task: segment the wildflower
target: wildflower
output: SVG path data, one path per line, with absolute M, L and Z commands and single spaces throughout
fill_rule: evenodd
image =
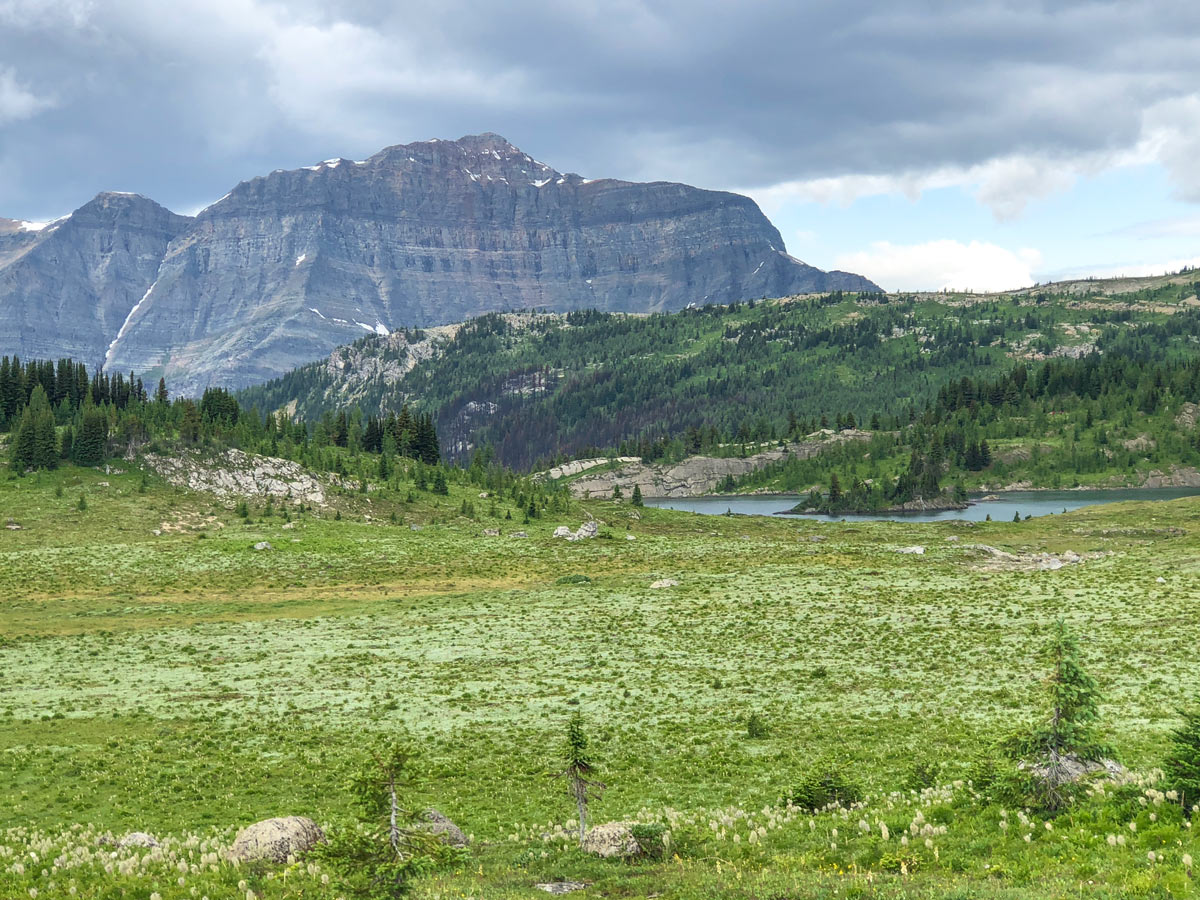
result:
M 36 887 L 31 887 L 28 891 L 30 898 L 36 898 L 38 895 L 38 891 Z
M 1027 833 L 1028 834 L 1025 834 L 1023 839 L 1026 843 L 1030 843 L 1031 841 L 1031 834 Z
M 1148 861 L 1152 863 L 1156 860 L 1156 853 L 1152 850 L 1147 852 L 1147 857 Z
M 886 823 L 882 822 L 880 824 L 881 837 L 885 841 L 889 840 L 889 831 Z
M 1156 822 L 1158 817 L 1156 813 L 1149 813 L 1149 818 L 1151 822 Z
M 1126 839 L 1124 835 L 1117 835 L 1117 841 L 1120 846 L 1126 846 Z
M 1109 846 L 1117 846 L 1117 838 L 1114 834 L 1109 834 L 1106 839 Z
M 1185 853 L 1182 858 L 1182 862 L 1186 869 L 1190 869 L 1192 866 L 1192 857 L 1188 854 Z
M 1053 831 L 1053 823 L 1047 820 L 1044 824 L 1045 829 L 1048 831 Z
M 1136 833 L 1137 829 L 1137 825 L 1136 821 L 1131 821 L 1128 825 L 1129 831 Z

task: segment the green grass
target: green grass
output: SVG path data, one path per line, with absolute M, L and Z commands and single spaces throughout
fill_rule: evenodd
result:
M 349 808 L 341 786 L 367 735 L 411 732 L 426 753 L 412 801 L 437 805 L 477 839 L 470 863 L 423 880 L 418 896 L 530 897 L 533 883 L 567 876 L 595 883 L 583 897 L 982 896 L 1176 896 L 1192 889 L 1178 861 L 1196 843 L 1178 821 L 1113 822 L 1112 805 L 1092 801 L 1055 832 L 1001 835 L 997 812 L 952 789 L 941 800 L 893 799 L 916 762 L 940 763 L 944 784 L 964 778 L 972 756 L 1031 717 L 1042 676 L 1035 654 L 1055 619 L 1064 617 L 1081 638 L 1088 667 L 1105 690 L 1104 726 L 1126 763 L 1143 773 L 1156 767 L 1178 708 L 1198 693 L 1200 501 L 1122 504 L 1012 524 L 825 523 L 703 516 L 588 502 L 603 537 L 573 544 L 549 537 L 555 525 L 581 522 L 583 510 L 526 524 L 504 521 L 502 537 L 482 537 L 484 526 L 452 515 L 467 492 L 405 504 L 395 497 L 337 496 L 340 522 L 331 511 L 243 523 L 221 502 L 154 483 L 140 495 L 140 475 L 68 470 L 0 483 L 0 510 L 23 527 L 0 535 L 0 827 L 52 832 L 83 822 L 102 830 L 207 835 L 272 815 L 301 814 L 336 822 Z M 673 817 L 680 858 L 632 865 L 585 858 L 552 835 L 574 812 L 551 773 L 566 717 L 581 708 L 608 791 L 593 809 L 595 820 Z M 761 812 L 822 758 L 839 758 L 869 790 L 869 812 L 796 819 L 753 844 L 730 837 L 771 819 Z M 949 831 L 930 848 L 915 840 L 911 874 L 889 870 L 900 845 L 857 831 L 860 814 L 904 828 L 915 810 L 952 809 Z M 990 569 L 976 542 L 1012 550 L 1108 554 L 1054 571 Z M 179 889 L 173 876 L 155 889 L 168 900 L 199 886 L 212 898 L 243 896 L 223 869 Z M 0 831 L 0 893 L 46 883 L 12 873 L 2 850 L 34 839 Z M 715 809 L 737 821 L 724 842 L 706 835 Z M 769 724 L 769 737 L 747 739 L 744 718 L 755 711 Z M 80 875 L 82 896 L 107 897 L 104 878 Z M 1133 846 L 1110 849 L 1104 836 L 1125 827 Z M 306 896 L 337 896 L 306 873 Z M 393 507 L 422 529 L 384 524 Z M 274 880 L 260 883 L 262 896 L 291 896 Z M 155 536 L 164 521 L 196 526 Z M 913 543 L 928 548 L 922 557 L 894 552 Z M 146 879 L 120 884 L 148 897 Z M 659 578 L 676 578 L 678 587 L 650 589 Z M 1171 862 L 1146 862 L 1155 847 Z M 591 582 L 555 583 L 577 574 Z

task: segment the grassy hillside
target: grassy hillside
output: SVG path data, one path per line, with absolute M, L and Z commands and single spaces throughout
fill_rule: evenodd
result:
M 367 338 L 321 362 L 239 395 L 244 405 L 285 409 L 314 420 L 327 410 L 353 401 L 372 414 L 411 401 L 438 414 L 438 432 L 452 456 L 489 444 L 504 463 L 524 469 L 556 459 L 613 450 L 654 458 L 747 441 L 781 438 L 826 419 L 831 425 L 848 415 L 865 424 L 875 418 L 905 422 L 937 397 L 939 389 L 964 377 L 999 377 L 1017 363 L 1122 349 L 1138 358 L 1162 359 L 1194 351 L 1200 328 L 1193 284 L 1166 282 L 1118 294 L 1048 289 L 1019 295 L 822 296 L 687 310 L 676 314 L 634 317 L 585 312 L 568 316 L 488 316 L 436 334 L 417 333 Z
M 331 491 L 328 506 L 270 514 L 256 501 L 242 518 L 234 501 L 186 491 L 132 469 L 118 474 L 71 467 L 0 482 L 0 510 L 18 529 L 0 529 L 0 796 L 0 897 L 105 897 L 280 897 L 344 897 L 318 867 L 234 867 L 216 857 L 238 825 L 271 815 L 307 814 L 336 829 L 349 809 L 344 784 L 368 737 L 410 731 L 424 752 L 406 801 L 439 806 L 476 839 L 466 858 L 417 880 L 415 897 L 536 898 L 534 884 L 566 878 L 592 883 L 585 897 L 1169 897 L 1193 891 L 1183 858 L 1200 846 L 1158 781 L 1138 781 L 1086 799 L 1054 819 L 966 787 L 995 740 L 1039 716 L 1044 665 L 1038 654 L 1055 619 L 1063 618 L 1083 639 L 1085 664 L 1106 695 L 1100 724 L 1124 762 L 1151 778 L 1180 707 L 1195 700 L 1200 509 L 1195 501 L 1096 508 L 1015 524 L 842 524 L 696 516 L 595 501 L 521 524 L 516 503 L 501 497 L 499 520 L 461 516 L 465 504 L 484 505 L 477 484 L 451 482 L 448 493 Z M 675 841 L 666 859 L 627 863 L 584 856 L 565 837 L 575 807 L 554 778 L 565 719 L 582 711 L 606 794 L 593 806 L 595 821 L 641 818 L 667 824 Z M 831 764 L 865 791 L 865 806 L 810 814 L 776 806 L 783 792 Z M 175 840 L 126 869 L 128 853 L 95 855 L 96 833 L 139 829 Z M 575 527 L 590 514 L 601 522 L 597 539 L 569 543 L 550 535 L 557 524 Z M 1057 571 L 1038 570 L 1039 553 L 1082 556 Z M 747 734 L 751 714 L 766 728 Z M 923 556 L 896 552 L 919 543 Z

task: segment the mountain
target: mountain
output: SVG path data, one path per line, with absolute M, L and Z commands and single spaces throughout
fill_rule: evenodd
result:
M 69 356 L 97 367 L 131 311 L 153 282 L 170 242 L 186 231 L 192 222 L 137 194 L 102 193 L 72 214 L 53 223 L 30 223 L 0 218 L 0 354 L 45 358 Z
M 35 232 L 27 223 L 0 224 L 0 324 L 0 354 L 71 356 L 115 370 L 166 376 L 177 390 L 195 394 L 210 384 L 238 387 L 263 381 L 322 356 L 358 335 L 455 322 L 487 312 L 531 308 L 566 311 L 588 308 L 642 313 L 761 297 L 832 290 L 878 291 L 876 285 L 854 274 L 820 271 L 787 255 L 780 235 L 749 197 L 664 182 L 644 184 L 563 174 L 533 159 L 497 135 L 484 134 L 453 141 L 429 141 L 391 147 L 361 162 L 338 159 L 245 181 L 193 219 L 175 216 L 145 198 L 105 193 L 66 219 Z

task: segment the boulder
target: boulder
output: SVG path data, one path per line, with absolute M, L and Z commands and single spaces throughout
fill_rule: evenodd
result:
M 895 552 L 901 554 L 924 555 L 925 551 L 925 546 L 914 545 L 912 546 L 897 548 Z
M 651 583 L 650 587 L 654 589 L 667 588 L 678 586 L 680 584 L 677 580 L 670 578 L 663 578 L 655 581 Z
M 469 842 L 468 838 L 460 828 L 451 820 L 435 808 L 429 808 L 422 813 L 422 817 L 426 823 L 424 827 L 431 833 L 440 837 L 445 843 L 458 848 L 465 848 Z
M 245 827 L 238 832 L 230 852 L 231 857 L 240 861 L 256 859 L 266 859 L 280 864 L 286 863 L 289 856 L 297 857 L 325 839 L 324 832 L 312 819 L 299 816 L 287 816 L 264 820 Z
M 1052 752 L 1045 758 L 1020 764 L 1019 768 L 1028 772 L 1053 787 L 1078 782 L 1090 777 L 1113 778 L 1121 778 L 1127 774 L 1127 769 L 1111 759 L 1085 760 L 1073 754 L 1058 755 Z
M 488 528 L 483 530 L 483 536 L 488 537 L 496 537 L 500 535 L 500 529 L 496 528 Z
M 560 895 L 584 889 L 589 886 L 590 882 L 564 881 L 541 883 L 534 884 L 535 888 L 554 895 Z
M 625 822 L 610 822 L 594 826 L 586 832 L 581 848 L 586 852 L 592 853 L 604 858 L 629 858 L 637 856 L 641 851 L 639 844 L 632 834 L 631 823 Z
M 268 551 L 273 549 L 272 545 L 266 541 L 255 543 L 254 548 L 257 551 Z
M 160 845 L 156 838 L 149 833 L 141 832 L 130 832 L 121 838 L 117 845 L 119 849 L 125 849 L 133 847 L 148 848 L 158 847 Z
M 558 526 L 553 533 L 552 538 L 563 538 L 570 539 L 573 535 L 573 533 L 569 527 L 565 526 Z

